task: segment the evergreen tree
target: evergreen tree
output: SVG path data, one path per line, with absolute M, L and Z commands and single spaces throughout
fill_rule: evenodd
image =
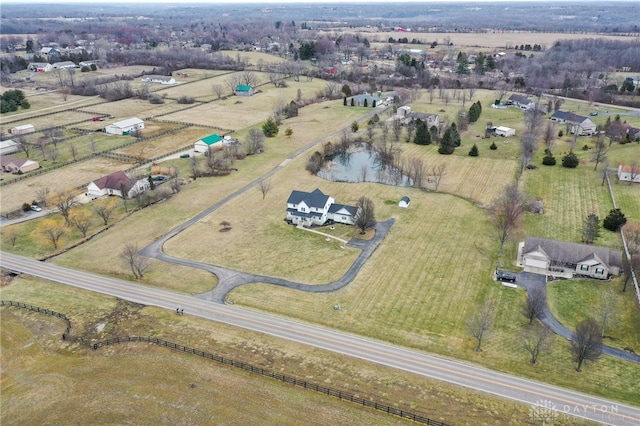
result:
M 461 145 L 461 138 L 456 125 L 455 123 L 452 123 L 450 127 L 451 135 L 451 139 L 455 148 Z
M 432 142 L 438 142 L 439 140 L 439 132 L 438 128 L 434 125 L 433 124 L 429 130 Z
M 623 212 L 619 208 L 615 208 L 610 210 L 609 214 L 607 216 L 604 220 L 603 224 L 604 228 L 614 232 L 617 232 L 622 226 L 626 224 L 627 220 Z
M 498 147 L 497 146 L 495 143 L 496 142 L 492 142 L 491 146 L 490 144 L 490 149 L 493 150 L 497 150 Z
M 582 238 L 585 243 L 589 244 L 593 243 L 596 238 L 600 235 L 600 225 L 599 218 L 596 214 L 592 213 L 585 218 L 583 223 L 582 234 Z
M 476 103 L 473 103 L 469 109 L 468 113 L 469 121 L 472 123 L 477 121 L 479 117 L 479 112 Z
M 457 66 L 456 67 L 456 72 L 459 74 L 469 74 L 468 58 L 466 54 L 463 52 L 459 52 L 456 62 Z
M 368 107 L 368 101 L 365 97 L 363 104 L 364 107 Z
M 479 152 L 476 144 L 474 144 L 470 150 L 469 152 L 469 156 L 475 157 L 479 156 Z
M 262 125 L 262 129 L 265 136 L 270 137 L 275 137 L 278 133 L 279 129 L 278 126 L 275 121 L 271 118 L 270 118 Z
M 438 150 L 439 153 L 445 155 L 449 155 L 453 153 L 455 149 L 455 146 L 452 137 L 452 133 L 450 126 L 445 132 L 440 142 Z
M 346 106 L 347 106 L 347 99 L 345 96 L 343 99 L 343 105 Z
M 579 160 L 575 153 L 571 150 L 568 154 L 563 157 L 562 162 L 562 166 L 568 168 L 576 168 L 579 164 Z
M 417 120 L 416 125 L 416 131 L 414 139 L 414 143 L 420 145 L 427 145 L 431 144 L 431 136 L 427 128 L 426 123 L 421 120 Z
M 351 98 L 351 102 L 350 102 L 352 107 L 355 106 L 355 102 L 354 98 Z

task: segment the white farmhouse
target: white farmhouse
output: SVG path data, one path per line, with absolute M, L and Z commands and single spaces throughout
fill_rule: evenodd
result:
M 324 194 L 318 188 L 309 193 L 300 191 L 293 190 L 287 202 L 287 219 L 290 223 L 302 226 L 319 226 L 323 225 L 329 221 L 351 225 L 355 224 L 355 218 L 359 209 L 358 207 L 339 204 L 336 204 L 334 198 Z

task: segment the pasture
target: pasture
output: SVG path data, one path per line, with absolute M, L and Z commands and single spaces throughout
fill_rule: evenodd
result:
M 188 420 L 192 423 L 235 423 L 240 417 L 248 423 L 297 424 L 300 410 L 314 413 L 313 423 L 318 425 L 339 423 L 349 425 L 376 424 L 390 425 L 405 424 L 405 420 L 248 373 L 155 345 L 133 343 L 104 347 L 96 352 L 72 340 L 64 342 L 59 339 L 65 323 L 52 317 L 4 306 L 0 311 L 3 326 L 1 359 L 2 365 L 3 423 L 16 424 L 41 418 L 48 421 L 85 422 L 90 419 L 98 423 L 106 414 L 111 419 L 125 419 L 140 422 L 173 420 L 177 423 Z M 3 288 L 3 298 L 23 301 L 65 313 L 72 321 L 72 338 L 83 337 L 90 343 L 117 335 L 151 335 L 355 394 L 362 397 L 423 414 L 440 421 L 481 422 L 488 411 L 501 423 L 523 424 L 527 422 L 530 407 L 455 386 L 311 348 L 238 329 L 150 307 L 146 307 L 24 276 Z M 264 403 L 271 407 L 265 418 Z M 245 404 L 248 399 L 261 404 Z M 559 424 L 583 424 L 563 421 Z M 30 417 L 24 419 L 26 407 Z

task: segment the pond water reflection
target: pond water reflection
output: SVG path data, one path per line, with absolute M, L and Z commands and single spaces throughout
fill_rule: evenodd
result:
M 382 164 L 379 154 L 372 150 L 367 150 L 365 145 L 358 147 L 358 151 L 337 154 L 329 161 L 325 165 L 316 175 L 329 181 L 340 182 L 373 182 L 398 186 L 412 186 L 414 182 L 407 176 L 402 174 L 397 168 Z

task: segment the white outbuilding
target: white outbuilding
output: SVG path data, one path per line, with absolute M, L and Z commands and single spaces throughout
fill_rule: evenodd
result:
M 515 136 L 516 132 L 515 129 L 507 127 L 501 126 L 499 126 L 495 128 L 495 134 L 498 136 L 507 137 L 511 136 Z
M 406 196 L 403 196 L 400 201 L 398 205 L 399 207 L 404 208 L 408 208 L 410 203 L 410 198 Z
M 129 135 L 134 132 L 144 129 L 144 121 L 136 117 L 134 117 L 126 120 L 120 121 L 109 125 L 105 127 L 105 133 L 115 135 Z

